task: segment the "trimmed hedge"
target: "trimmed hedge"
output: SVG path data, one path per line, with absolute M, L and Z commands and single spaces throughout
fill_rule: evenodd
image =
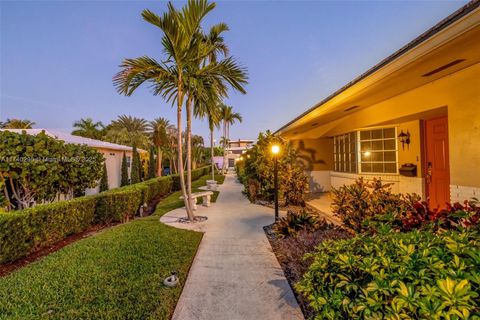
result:
M 198 180 L 201 177 L 210 173 L 211 173 L 210 168 L 210 166 L 207 166 L 193 170 L 192 171 L 192 181 Z M 180 178 L 178 174 L 173 174 L 175 175 L 170 175 L 173 179 L 173 189 L 176 190 L 180 190 L 181 188 L 180 182 Z
M 11 262 L 23 257 L 36 250 L 59 241 L 70 235 L 84 231 L 94 224 L 106 224 L 118 222 L 125 222 L 134 217 L 140 206 L 145 203 L 150 203 L 155 197 L 165 195 L 180 188 L 178 174 L 151 179 L 137 184 L 114 189 L 95 195 L 76 198 L 71 200 L 51 203 L 19 211 L 5 212 L 0 213 L 0 263 Z M 192 171 L 192 181 L 193 181 L 208 173 L 208 167 L 203 167 Z
M 82 231 L 88 228 L 93 222 L 95 218 L 96 206 L 96 196 L 87 196 L 71 200 L 42 205 L 20 211 L 6 212 L 0 213 L 0 263 L 14 261 L 24 256 L 38 248 L 52 244 L 63 239 L 68 236 Z

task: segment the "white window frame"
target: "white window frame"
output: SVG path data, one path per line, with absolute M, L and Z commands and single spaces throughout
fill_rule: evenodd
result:
M 398 130 L 397 126 L 383 126 L 381 127 L 374 127 L 362 129 L 357 131 L 357 169 L 359 174 L 366 175 L 398 175 L 398 165 L 399 161 L 398 156 L 398 141 L 397 136 Z M 387 129 L 392 128 L 396 131 L 394 131 L 395 151 L 395 173 L 387 172 L 362 172 L 362 160 L 361 141 L 374 141 L 385 140 L 384 138 L 380 139 L 361 140 L 361 131 L 371 131 L 381 129 Z M 376 150 L 384 152 L 387 151 L 393 151 L 391 150 Z M 383 161 L 377 163 L 393 163 L 391 162 L 387 162 Z

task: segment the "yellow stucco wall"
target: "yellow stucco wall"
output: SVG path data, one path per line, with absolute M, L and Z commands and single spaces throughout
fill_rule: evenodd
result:
M 310 131 L 309 135 L 319 137 L 332 136 L 371 126 L 388 125 L 403 125 L 415 120 L 426 119 L 436 116 L 448 114 L 449 133 L 451 185 L 456 185 L 480 187 L 480 63 L 467 68 L 415 89 L 396 96 L 340 119 L 334 121 Z M 412 135 L 412 141 L 410 152 L 399 154 L 399 162 L 406 160 L 413 162 L 419 153 L 420 147 L 415 141 L 421 142 L 415 137 L 420 137 L 420 126 L 408 124 Z
M 420 120 L 408 121 L 410 122 L 399 123 L 397 129 L 397 135 L 403 130 L 404 133 L 409 132 L 411 136 L 409 145 L 405 145 L 403 149 L 401 142 L 397 141 L 398 147 L 398 161 L 399 167 L 405 164 L 409 163 L 417 165 L 417 177 L 422 177 L 422 166 L 421 143 L 421 137 Z
M 298 153 L 298 157 L 307 171 L 333 170 L 333 139 L 326 137 L 328 138 L 311 139 L 293 140 L 291 141 L 294 147 Z

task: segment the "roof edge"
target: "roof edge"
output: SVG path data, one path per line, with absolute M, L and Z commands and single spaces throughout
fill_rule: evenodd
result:
M 316 109 L 357 83 L 366 78 L 386 65 L 408 52 L 446 28 L 463 17 L 472 12 L 480 6 L 480 0 L 472 0 L 457 10 L 411 41 L 360 75 L 316 104 L 299 115 L 275 131 L 274 134 L 277 134 Z

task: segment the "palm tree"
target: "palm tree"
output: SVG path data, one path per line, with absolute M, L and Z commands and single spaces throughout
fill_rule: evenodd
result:
M 192 142 L 192 169 L 196 169 L 198 165 L 204 161 L 204 140 L 202 136 L 196 135 L 192 135 L 191 144 Z
M 208 119 L 208 123 L 210 132 L 210 140 L 211 160 L 212 180 L 215 180 L 215 174 L 214 169 L 215 171 L 214 154 L 214 132 L 215 128 L 219 129 L 221 121 L 221 109 L 219 103 L 207 103 L 197 107 L 196 110 L 197 116 L 201 117 L 201 118 L 205 117 Z
M 224 136 L 223 136 L 226 140 L 224 143 L 224 148 L 225 148 L 224 152 L 223 171 L 226 172 L 227 167 L 228 167 L 226 163 L 227 159 L 227 150 L 230 139 L 229 138 L 229 134 L 230 126 L 234 124 L 236 121 L 241 122 L 242 122 L 242 116 L 237 112 L 233 112 L 233 107 L 222 104 L 221 107 L 221 117 L 223 124 L 223 132 Z
M 106 138 L 111 142 L 146 148 L 148 145 L 148 140 L 147 136 L 148 128 L 148 124 L 147 120 L 130 116 L 122 115 L 117 118 L 118 119 L 112 121 L 110 125 L 106 127 L 107 131 Z
M 161 17 L 147 9 L 141 13 L 144 20 L 159 28 L 163 33 L 162 42 L 163 50 L 166 56 L 163 62 L 159 63 L 155 59 L 145 56 L 133 59 L 125 59 L 120 66 L 122 70 L 112 79 L 119 93 L 129 96 L 144 82 L 151 82 L 154 95 L 161 95 L 169 101 L 177 104 L 177 145 L 179 177 L 186 210 L 189 220 L 193 221 L 194 217 L 187 192 L 183 168 L 182 143 L 182 113 L 188 80 L 192 75 L 188 73 L 187 66 L 197 59 L 198 47 L 198 31 L 203 18 L 216 6 L 205 1 L 197 1 L 189 0 L 188 4 L 180 11 L 176 10 L 172 3 L 168 3 L 168 9 Z
M 103 132 L 104 126 L 101 121 L 97 122 L 93 122 L 93 118 L 88 118 L 84 119 L 80 119 L 79 121 L 74 122 L 73 127 L 77 129 L 72 131 L 72 135 L 80 136 L 93 139 L 101 139 L 103 135 Z
M 155 119 L 149 123 L 150 134 L 150 138 L 152 143 L 157 149 L 157 156 L 156 160 L 157 176 L 162 176 L 162 161 L 163 151 L 168 145 L 168 131 L 174 128 L 168 119 L 160 117 Z
M 5 129 L 32 129 L 32 128 L 35 124 L 36 123 L 27 119 L 22 120 L 20 119 L 7 119 L 5 123 L 2 124 L 2 128 Z
M 154 95 L 161 95 L 168 101 L 176 102 L 177 108 L 177 145 L 178 167 L 182 192 L 188 217 L 192 222 L 194 218 L 190 203 L 191 195 L 191 165 L 187 165 L 187 179 L 189 183 L 189 191 L 188 194 L 183 170 L 182 125 L 182 109 L 185 102 L 187 117 L 187 128 L 186 132 L 187 144 L 187 162 L 191 164 L 191 107 L 194 102 L 194 96 L 191 92 L 200 92 L 207 82 L 211 87 L 216 79 L 225 81 L 234 87 L 241 87 L 246 78 L 245 71 L 236 64 L 233 58 L 227 58 L 217 63 L 200 66 L 200 63 L 205 61 L 205 57 L 212 54 L 212 49 L 207 43 L 201 33 L 201 22 L 208 13 L 215 8 L 215 3 L 209 3 L 205 0 L 191 0 L 180 10 L 176 10 L 170 2 L 167 10 L 162 17 L 148 10 L 141 12 L 144 20 L 161 29 L 163 33 L 162 42 L 164 52 L 166 56 L 163 62 L 159 63 L 155 59 L 145 56 L 134 59 L 125 59 L 120 66 L 122 70 L 114 77 L 114 83 L 120 93 L 129 96 L 144 82 L 151 82 Z

